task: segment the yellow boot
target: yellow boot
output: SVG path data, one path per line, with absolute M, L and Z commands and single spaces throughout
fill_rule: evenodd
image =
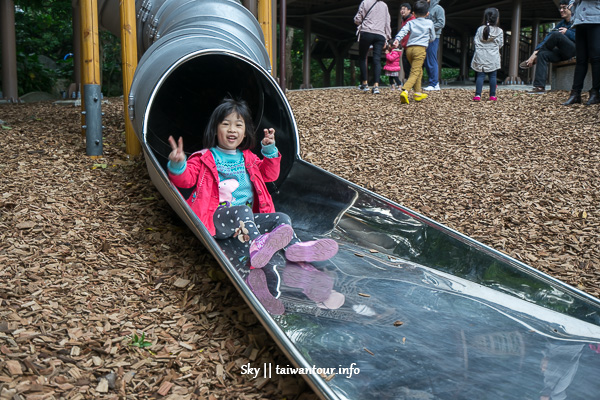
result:
M 409 104 L 408 93 L 406 90 L 402 90 L 402 91 L 400 95 L 400 99 L 402 104 Z
M 418 102 L 419 102 L 427 98 L 428 96 L 427 94 L 423 93 L 415 93 L 414 96 L 414 100 Z

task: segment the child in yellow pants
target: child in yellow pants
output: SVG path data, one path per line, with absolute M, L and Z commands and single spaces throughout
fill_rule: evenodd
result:
M 427 94 L 421 93 L 421 83 L 423 71 L 423 66 L 426 56 L 426 51 L 429 43 L 436 39 L 435 29 L 432 21 L 426 19 L 429 9 L 429 5 L 426 1 L 418 0 L 413 8 L 414 12 L 416 18 L 403 26 L 396 36 L 393 45 L 394 47 L 398 47 L 399 43 L 406 35 L 410 34 L 406 49 L 407 57 L 411 65 L 411 70 L 409 78 L 405 84 L 401 93 L 401 103 L 405 104 L 409 104 L 408 93 L 409 90 L 414 89 L 414 101 L 420 101 L 427 98 Z

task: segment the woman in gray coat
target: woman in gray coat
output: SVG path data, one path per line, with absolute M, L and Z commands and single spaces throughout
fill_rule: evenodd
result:
M 503 45 L 503 30 L 497 26 L 499 22 L 499 11 L 495 8 L 489 8 L 484 11 L 483 25 L 478 28 L 474 38 L 475 51 L 471 65 L 471 68 L 476 71 L 476 92 L 473 101 L 480 101 L 486 72 L 489 76 L 490 92 L 489 100 L 496 101 L 497 71 L 501 66 L 500 49 Z
M 569 105 L 582 102 L 581 95 L 585 78 L 588 68 L 588 62 L 591 66 L 592 82 L 589 98 L 585 105 L 599 104 L 600 100 L 599 92 L 600 88 L 600 0 L 571 0 L 569 7 L 575 5 L 574 20 L 573 26 L 576 31 L 576 65 L 573 80 L 572 90 L 568 99 L 563 105 Z

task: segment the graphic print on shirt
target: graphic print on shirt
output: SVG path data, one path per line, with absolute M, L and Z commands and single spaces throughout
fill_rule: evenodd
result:
M 229 179 L 219 182 L 219 204 L 224 205 L 230 206 L 234 199 L 233 193 L 239 186 L 239 182 L 235 179 Z

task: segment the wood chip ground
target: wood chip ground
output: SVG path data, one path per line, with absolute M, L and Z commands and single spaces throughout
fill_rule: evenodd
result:
M 126 156 L 122 99 L 110 98 L 103 104 L 104 156 L 95 160 L 85 155 L 78 107 L 39 103 L 0 106 L 0 399 L 8 399 L 303 399 L 316 398 L 300 377 L 274 375 L 270 380 L 255 380 L 241 373 L 243 364 L 289 364 L 211 257 L 151 184 L 142 159 Z M 566 91 L 532 96 L 519 91 L 499 91 L 499 102 L 471 103 L 472 92 L 458 89 L 434 93 L 424 102 L 401 105 L 397 93 L 384 90 L 379 97 L 346 88 L 287 93 L 299 127 L 302 158 L 419 212 L 595 296 L 600 296 L 600 205 L 599 106 L 561 106 L 567 95 Z

